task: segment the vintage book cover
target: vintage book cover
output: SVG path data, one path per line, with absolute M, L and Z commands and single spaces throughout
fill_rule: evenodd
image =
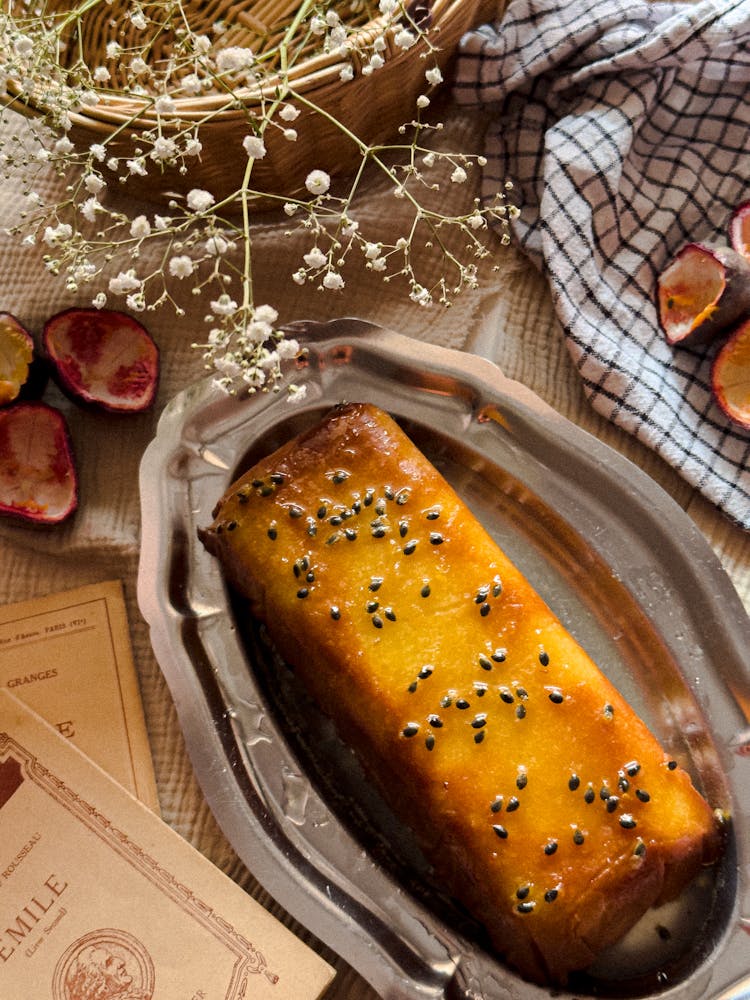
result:
M 133 657 L 122 586 L 119 581 L 107 581 L 0 608 L 0 687 L 7 687 L 148 806 L 158 812 L 158 802 L 152 760 Z
M 0 996 L 5 1000 L 47 997 L 56 1000 L 317 1000 L 334 977 L 331 967 L 222 872 L 6 689 L 0 691 Z

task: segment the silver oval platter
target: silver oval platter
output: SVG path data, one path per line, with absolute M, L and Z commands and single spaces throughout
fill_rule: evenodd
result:
M 362 779 L 356 762 L 326 721 L 313 712 L 259 629 L 244 615 L 197 536 L 226 487 L 251 463 L 310 425 L 340 401 L 370 401 L 393 414 L 626 697 L 715 807 L 730 817 L 725 857 L 676 902 L 651 911 L 624 941 L 554 996 L 728 1000 L 750 999 L 750 624 L 738 596 L 709 546 L 684 512 L 650 479 L 618 454 L 573 425 L 485 359 L 432 346 L 353 319 L 327 323 L 298 323 L 291 329 L 307 350 L 288 377 L 307 389 L 303 402 L 290 404 L 284 393 L 229 396 L 205 381 L 181 393 L 166 408 L 141 464 L 142 542 L 138 594 L 155 653 L 174 699 L 195 771 L 210 807 L 239 857 L 286 911 L 356 968 L 381 996 L 390 1000 L 524 1000 L 551 996 L 549 991 L 522 981 L 484 944 L 482 931 L 441 892 L 417 849 Z

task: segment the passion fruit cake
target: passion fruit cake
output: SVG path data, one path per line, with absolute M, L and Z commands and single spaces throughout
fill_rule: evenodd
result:
M 218 500 L 211 525 L 199 532 L 205 547 L 219 559 L 229 582 L 249 603 L 249 611 L 263 621 L 279 653 L 352 749 L 397 816 L 413 830 L 440 883 L 486 927 L 494 946 L 525 978 L 558 984 L 624 935 L 652 905 L 672 898 L 721 851 L 721 824 L 684 769 L 678 766 L 429 461 L 386 413 L 368 404 L 346 404 L 251 468 Z

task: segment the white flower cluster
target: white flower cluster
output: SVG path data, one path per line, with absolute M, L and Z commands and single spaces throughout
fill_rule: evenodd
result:
M 330 292 L 345 292 L 347 265 L 351 262 L 405 287 L 408 298 L 419 305 L 449 304 L 457 294 L 478 284 L 478 262 L 487 256 L 491 221 L 505 243 L 512 209 L 501 196 L 489 206 L 468 194 L 465 212 L 448 218 L 441 209 L 443 185 L 467 185 L 483 157 L 442 151 L 431 142 L 443 126 L 427 120 L 433 92 L 444 80 L 429 31 L 415 21 L 407 0 L 357 0 L 380 30 L 357 34 L 346 20 L 353 7 L 343 0 L 301 0 L 280 38 L 255 50 L 231 24 L 217 21 L 209 30 L 190 28 L 190 8 L 181 0 L 130 0 L 124 17 L 104 12 L 113 0 L 80 0 L 61 16 L 46 15 L 43 0 L 38 11 L 17 18 L 13 5 L 0 12 L 0 119 L 16 107 L 34 107 L 37 120 L 31 136 L 15 134 L 0 151 L 0 167 L 24 178 L 26 203 L 16 230 L 26 245 L 40 245 L 48 271 L 63 276 L 69 291 L 86 293 L 96 307 L 123 305 L 137 313 L 169 303 L 180 313 L 178 289 L 209 297 L 208 334 L 200 348 L 222 387 L 243 386 L 248 391 L 276 389 L 285 364 L 300 351 L 298 343 L 285 337 L 273 305 L 255 305 L 252 262 L 253 199 L 275 199 L 292 232 L 304 234 L 306 249 L 289 267 L 292 281 Z M 421 49 L 414 57 L 424 60 L 424 86 L 415 103 L 413 120 L 403 124 L 394 145 L 369 145 L 351 133 L 351 122 L 334 120 L 284 71 L 308 55 L 312 39 L 320 53 L 334 54 L 341 62 L 343 82 L 381 71 L 391 53 Z M 307 173 L 303 190 L 294 196 L 255 188 L 253 178 L 278 142 L 296 142 L 302 121 L 316 113 L 324 116 L 358 145 L 363 165 L 339 192 L 335 164 L 323 162 Z M 242 110 L 246 133 L 240 142 L 246 157 L 243 182 L 233 194 L 219 198 L 202 181 L 189 182 L 204 153 L 204 131 L 215 117 Z M 355 206 L 367 180 L 365 167 L 383 174 L 411 220 L 404 235 L 389 242 L 360 227 Z M 175 169 L 188 180 L 185 196 L 176 196 L 161 211 L 128 213 L 117 194 L 135 180 L 167 169 Z M 122 98 L 134 109 L 131 121 L 85 146 L 73 141 L 74 116 Z M 88 66 L 78 31 L 90 15 L 112 25 L 112 37 Z M 63 202 L 46 205 L 39 180 L 51 168 L 67 178 Z M 444 273 L 437 281 L 420 276 L 416 250 L 441 253 Z M 146 248 L 159 245 L 158 266 L 144 264 Z M 210 110 L 199 115 L 195 100 L 211 97 Z M 449 231 L 458 235 L 459 249 L 443 237 Z

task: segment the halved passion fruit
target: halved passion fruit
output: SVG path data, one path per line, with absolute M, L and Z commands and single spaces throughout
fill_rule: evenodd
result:
M 68 309 L 48 319 L 43 332 L 43 345 L 55 379 L 63 391 L 74 401 L 111 412 L 136 413 L 148 409 L 154 401 L 159 380 L 159 354 L 157 346 L 145 328 L 129 315 L 109 310 L 85 309 Z
M 0 411 L 0 515 L 15 517 L 36 524 L 56 524 L 66 519 L 75 511 L 78 501 L 78 484 L 70 438 L 65 418 L 59 410 L 41 402 L 17 403 Z
M 0 406 L 6 405 L 17 400 L 30 375 L 34 354 L 33 338 L 15 317 L 8 313 L 0 313 Z
M 684 246 L 659 277 L 657 285 L 657 305 L 660 323 L 669 344 L 691 347 L 707 343 L 750 312 L 750 263 L 732 248 L 702 243 L 691 243 Z
M 729 228 L 729 239 L 731 247 L 744 258 L 750 261 L 750 201 L 745 201 L 735 209 L 730 219 Z
M 750 430 L 750 319 L 743 322 L 732 332 L 715 357 L 712 367 L 712 387 L 717 403 L 729 418 L 743 428 Z

